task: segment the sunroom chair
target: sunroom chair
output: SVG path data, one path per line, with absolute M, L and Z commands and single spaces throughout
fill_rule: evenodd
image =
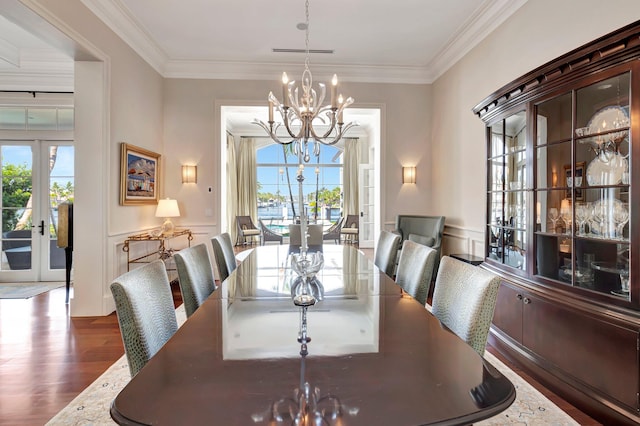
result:
M 387 275 L 393 277 L 396 264 L 396 259 L 401 238 L 399 235 L 383 230 L 380 234 L 375 250 L 374 263 L 377 267 Z
M 434 266 L 437 255 L 437 251 L 427 246 L 408 240 L 402 245 L 400 257 L 398 264 L 395 282 L 405 291 L 420 303 L 425 306 L 431 285 Z
M 211 240 L 220 283 L 221 283 L 236 269 L 237 264 L 233 247 L 229 233 L 222 233 L 222 234 L 215 236 Z
M 252 220 L 250 216 L 236 216 L 237 232 L 237 236 L 236 245 L 240 245 L 253 244 L 254 237 L 258 237 L 260 245 L 262 235 L 261 231 L 255 225 Z
M 342 238 L 342 241 L 354 244 L 358 243 L 359 229 L 359 215 L 348 215 L 340 231 L 340 234 Z
M 110 288 L 115 301 L 117 316 L 130 371 L 132 378 L 148 362 L 176 331 L 178 327 L 171 289 L 164 262 L 160 260 L 156 260 L 141 267 L 126 273 L 117 278 L 111 283 Z
M 441 260 L 435 283 L 431 311 L 440 321 L 474 349 L 479 354 L 483 356 L 495 308 L 500 281 L 499 277 L 479 267 L 450 257 L 445 255 Z
M 280 243 L 278 244 L 283 244 L 283 235 L 275 232 L 268 228 L 260 218 L 259 220 L 259 224 L 262 235 L 261 242 L 263 246 L 267 241 L 275 241 Z
M 216 288 L 212 265 L 206 245 L 201 243 L 192 247 L 187 248 L 175 253 L 174 256 L 182 297 L 187 317 L 191 316 Z
M 338 244 L 340 239 L 340 230 L 342 223 L 344 219 L 343 217 L 340 217 L 335 223 L 331 225 L 323 235 L 323 240 L 334 240 L 335 244 Z

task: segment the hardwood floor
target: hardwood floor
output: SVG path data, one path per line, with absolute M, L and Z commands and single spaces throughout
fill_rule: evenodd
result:
M 64 287 L 27 299 L 0 299 L 0 425 L 43 425 L 100 375 L 124 353 L 115 313 L 104 317 L 90 317 L 70 318 L 67 306 L 64 301 L 65 295 Z M 490 346 L 489 351 L 523 377 L 582 425 L 599 425 L 599 423 L 547 390 L 505 359 Z M 179 290 L 174 286 L 174 297 L 177 306 L 181 302 Z M 372 259 L 373 250 L 363 250 Z

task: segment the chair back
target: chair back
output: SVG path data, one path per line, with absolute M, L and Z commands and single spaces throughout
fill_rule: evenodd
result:
M 470 345 L 480 356 L 484 354 L 487 338 L 495 307 L 500 281 L 499 277 L 479 267 L 452 258 L 445 255 L 441 260 L 436 279 L 433 297 L 432 312 L 442 323 Z
M 255 237 L 259 238 L 261 244 L 261 239 L 262 235 L 261 231 L 253 222 L 251 216 L 236 216 L 236 220 L 238 237 L 235 245 L 247 244 L 247 238 L 251 239 Z
M 380 234 L 375 252 L 374 260 L 374 264 L 388 276 L 393 277 L 396 264 L 396 258 L 401 238 L 399 235 L 383 230 Z
M 290 246 L 299 247 L 301 246 L 301 229 L 299 224 L 290 224 L 289 227 L 289 244 Z
M 344 217 L 340 217 L 333 225 L 331 225 L 323 235 L 323 240 L 329 240 L 333 239 L 336 244 L 339 242 L 340 236 L 340 230 Z
M 396 283 L 421 304 L 425 306 L 431 285 L 434 267 L 437 255 L 437 250 L 409 240 L 402 245 L 396 276 Z
M 175 332 L 178 328 L 171 289 L 164 262 L 157 260 L 126 273 L 117 278 L 111 283 L 110 288 L 115 301 L 117 316 L 130 371 L 132 378 L 148 362 Z
M 207 248 L 205 244 L 198 244 L 198 245 L 176 252 L 174 256 L 182 297 L 187 317 L 191 316 L 204 301 L 216 288 L 212 265 Z
M 223 233 L 212 238 L 211 240 L 220 283 L 222 283 L 237 267 L 233 245 L 230 235 L 227 233 Z
M 308 237 L 307 242 L 308 246 L 321 246 L 323 243 L 323 226 L 320 224 L 307 224 L 308 233 Z
M 343 227 L 344 228 L 353 228 L 358 229 L 359 227 L 359 216 L 357 215 L 347 215 L 347 217 L 344 222 Z

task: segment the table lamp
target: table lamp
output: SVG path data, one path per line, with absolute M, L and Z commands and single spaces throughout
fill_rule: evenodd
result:
M 174 232 L 174 225 L 170 218 L 173 217 L 179 217 L 180 213 L 178 205 L 177 200 L 167 198 L 159 200 L 155 214 L 156 217 L 164 217 L 165 220 L 161 227 L 161 231 L 163 236 L 172 235 Z

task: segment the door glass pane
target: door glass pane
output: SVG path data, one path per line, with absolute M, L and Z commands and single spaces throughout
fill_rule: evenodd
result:
M 571 92 L 567 94 L 553 98 L 540 104 L 537 107 L 538 121 L 538 134 L 537 143 L 538 145 L 550 143 L 571 138 L 572 118 Z
M 32 208 L 30 208 L 32 201 L 32 152 L 30 146 L 15 146 L 5 145 L 1 147 L 0 155 L 2 170 L 2 258 L 1 269 L 6 270 L 31 269 Z
M 58 207 L 61 203 L 74 201 L 74 146 L 51 146 L 49 149 L 49 164 L 51 168 L 49 183 L 50 204 L 49 207 L 49 234 L 50 238 L 49 251 L 49 269 L 65 269 L 65 263 L 64 248 L 57 247 Z

